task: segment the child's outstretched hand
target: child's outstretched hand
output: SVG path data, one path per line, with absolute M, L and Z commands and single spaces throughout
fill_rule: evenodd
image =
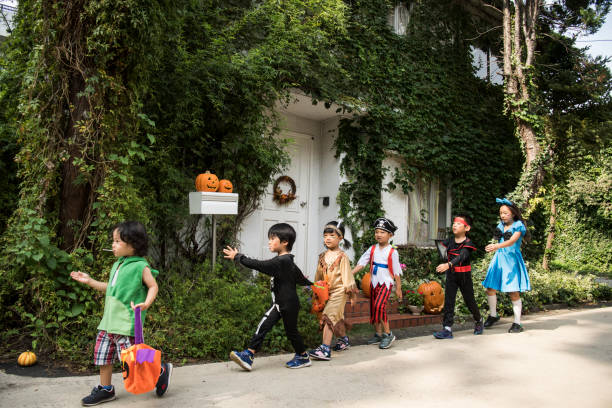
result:
M 489 244 L 485 247 L 485 251 L 487 252 L 491 252 L 494 251 L 498 249 L 498 244 Z
M 233 260 L 238 253 L 238 250 L 229 246 L 227 246 L 224 250 L 223 248 L 223 253 L 225 254 L 224 258 Z
M 70 275 L 72 279 L 84 284 L 89 284 L 91 281 L 91 277 L 86 273 L 84 273 L 80 271 L 71 271 Z
M 439 264 L 436 268 L 436 272 L 441 273 L 446 271 L 450 268 L 449 267 L 448 263 L 443 263 L 445 264 Z
M 396 290 L 396 294 L 398 301 L 402 301 L 403 297 L 403 293 L 402 292 L 401 287 L 397 287 Z

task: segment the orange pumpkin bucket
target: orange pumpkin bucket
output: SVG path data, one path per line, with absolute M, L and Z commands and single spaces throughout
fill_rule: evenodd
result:
M 148 345 L 144 344 L 143 337 L 141 317 L 141 311 L 139 307 L 134 310 L 135 316 L 135 344 L 129 348 L 121 351 L 121 359 L 125 389 L 130 393 L 139 394 L 151 391 L 155 388 L 161 372 L 161 351 L 154 349 Z
M 311 313 L 315 314 L 321 312 L 324 308 L 326 303 L 329 298 L 329 286 L 327 282 L 322 280 L 316 282 L 311 286 L 313 293 L 312 302 Z
M 371 272 L 366 272 L 368 273 L 364 274 L 362 278 L 360 283 L 361 289 L 365 297 L 370 298 L 371 296 Z

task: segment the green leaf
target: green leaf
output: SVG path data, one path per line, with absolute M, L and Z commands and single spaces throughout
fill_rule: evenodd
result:
M 78 304 L 74 304 L 71 309 L 71 316 L 74 317 L 78 315 L 83 311 L 84 307 L 84 305 L 79 303 Z

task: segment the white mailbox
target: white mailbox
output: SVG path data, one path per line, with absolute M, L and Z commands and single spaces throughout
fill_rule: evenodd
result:
M 232 193 L 204 192 L 189 192 L 189 204 L 190 214 L 225 214 L 229 215 L 238 213 L 238 194 Z

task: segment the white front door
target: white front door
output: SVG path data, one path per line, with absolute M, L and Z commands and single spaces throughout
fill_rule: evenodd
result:
M 308 213 L 310 190 L 310 175 L 311 157 L 313 141 L 311 136 L 287 131 L 282 134 L 283 138 L 291 139 L 285 149 L 291 161 L 287 169 L 281 173 L 274 176 L 273 181 L 282 176 L 289 176 L 296 184 L 296 198 L 291 202 L 284 204 L 277 203 L 273 198 L 273 182 L 268 186 L 261 204 L 261 210 L 256 211 L 252 216 L 260 216 L 263 222 L 260 224 L 262 228 L 260 235 L 262 239 L 261 253 L 258 255 L 263 259 L 272 257 L 267 247 L 267 232 L 272 225 L 278 223 L 286 223 L 292 226 L 296 231 L 297 237 L 291 252 L 295 255 L 295 262 L 307 276 L 306 268 L 308 221 Z M 280 187 L 284 192 L 288 192 L 289 184 L 281 183 Z

